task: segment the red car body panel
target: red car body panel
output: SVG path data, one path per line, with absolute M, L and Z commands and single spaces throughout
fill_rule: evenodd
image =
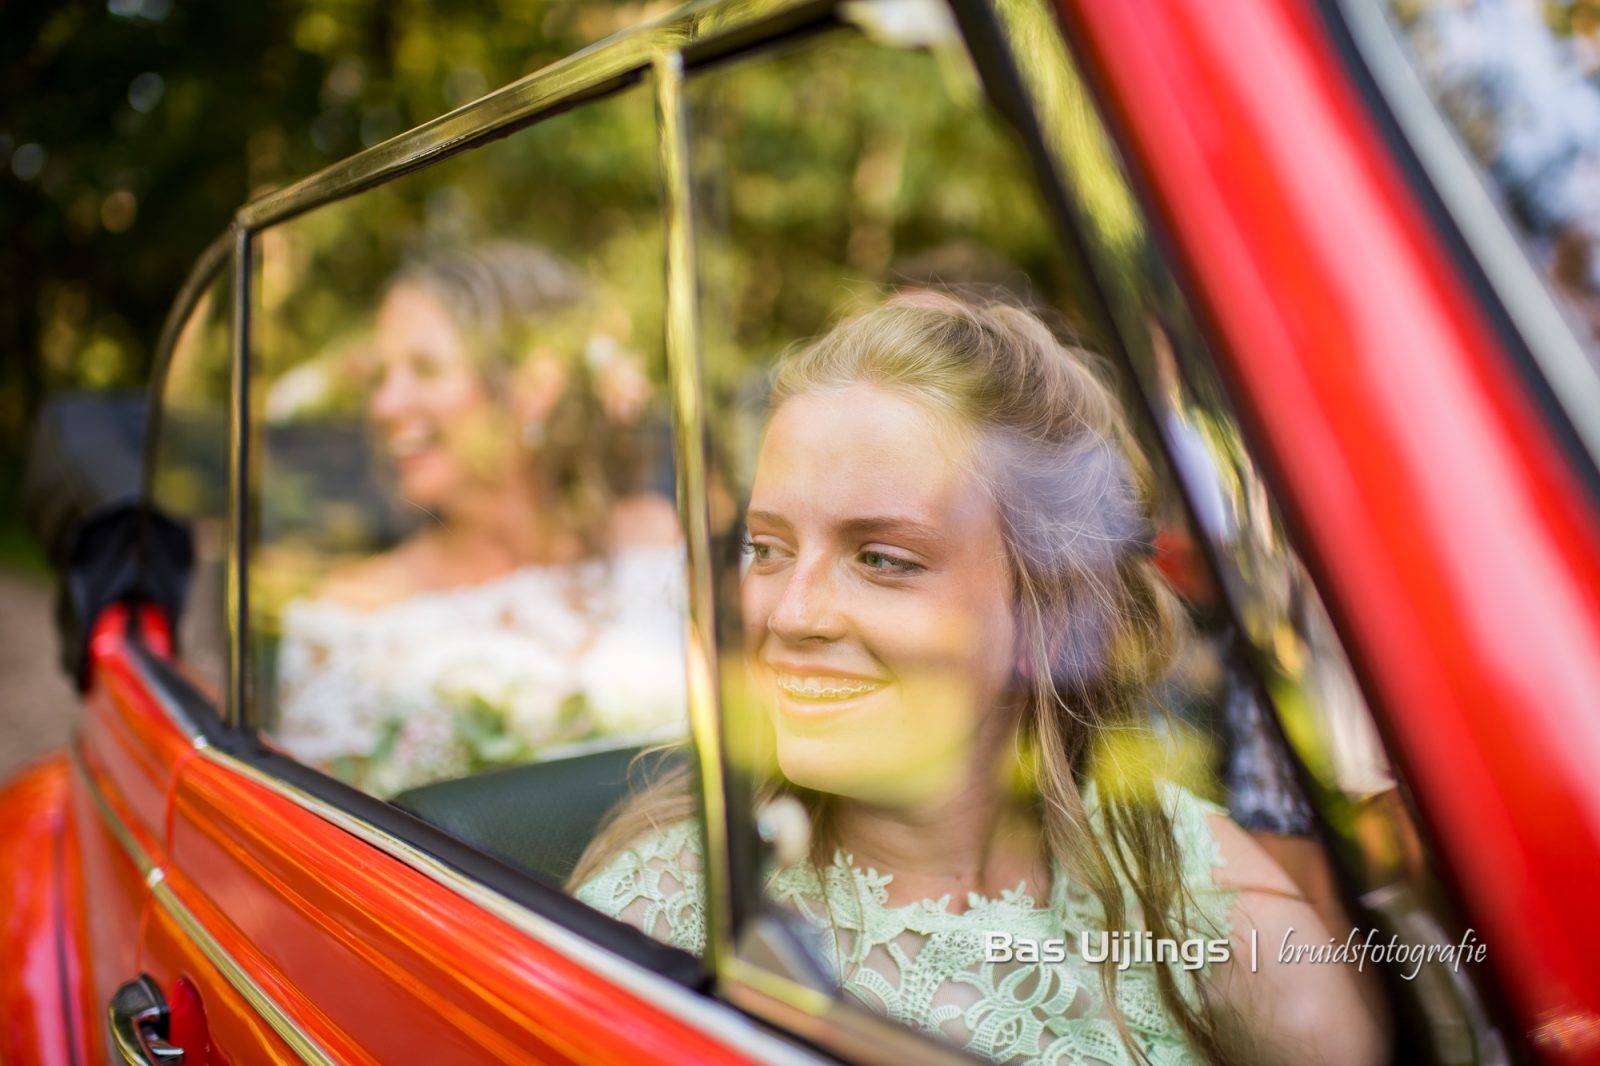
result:
M 82 916 L 68 910 L 81 898 L 82 880 L 68 806 L 69 770 L 65 758 L 55 757 L 28 769 L 0 789 L 0 815 L 6 828 L 0 836 L 0 959 L 6 963 L 0 970 L 0 1063 L 75 1066 L 72 1050 L 84 1047 L 83 1001 L 75 992 L 81 987 Z
M 1600 915 L 1591 898 L 1600 868 L 1600 538 L 1594 508 L 1398 164 L 1309 4 L 1239 0 L 1224 19 L 1204 0 L 1154 0 L 1143 4 L 1063 3 L 1065 19 L 1153 192 L 1211 322 L 1219 349 L 1316 574 L 1451 868 L 1457 887 L 1524 1022 L 1554 1061 L 1592 1061 L 1600 1050 Z

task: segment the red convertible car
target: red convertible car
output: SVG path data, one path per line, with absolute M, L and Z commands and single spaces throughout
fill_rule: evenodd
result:
M 62 659 L 82 690 L 83 719 L 71 746 L 0 787 L 0 1063 L 970 1062 L 929 1028 L 837 992 L 809 941 L 762 888 L 773 856 L 806 846 L 805 818 L 765 800 L 740 725 L 739 551 L 769 369 L 785 349 L 892 290 L 979 289 L 1027 304 L 1104 357 L 1154 467 L 1157 563 L 1184 598 L 1194 639 L 1166 687 L 1173 710 L 1147 740 L 1274 857 L 1332 934 L 1389 946 L 1360 976 L 1366 1014 L 1392 1062 L 1600 1062 L 1600 200 L 1600 38 L 1592 6 L 1492 0 L 1059 0 L 704 0 L 620 34 L 241 208 L 177 297 L 146 403 L 66 400 L 41 421 L 30 476 L 34 523 L 60 567 Z M 687 775 L 702 892 L 691 939 L 652 937 L 583 890 L 608 811 L 646 779 Z M 1097 1059 L 1045 1051 L 1027 1061 L 1122 1061 L 1114 1040 Z

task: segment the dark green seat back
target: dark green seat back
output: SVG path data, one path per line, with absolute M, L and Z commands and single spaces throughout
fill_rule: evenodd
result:
M 623 798 L 685 762 L 685 753 L 677 748 L 655 752 L 633 761 L 642 749 L 629 747 L 565 759 L 504 768 L 411 789 L 393 798 L 395 804 L 458 838 L 560 885 L 566 880 L 606 814 Z

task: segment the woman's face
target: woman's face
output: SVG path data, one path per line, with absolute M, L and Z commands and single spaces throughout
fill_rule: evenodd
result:
M 1008 710 L 1017 657 L 1007 558 L 996 511 L 967 462 L 971 443 L 912 400 L 869 385 L 855 386 L 791 398 L 774 414 L 763 440 L 748 517 L 751 557 L 741 586 L 747 653 L 757 682 L 768 698 L 782 772 L 796 785 L 879 803 L 909 805 L 939 801 L 972 780 L 1016 727 L 1015 712 Z
M 376 327 L 376 349 L 380 377 L 368 409 L 384 450 L 397 472 L 401 496 L 425 507 L 446 506 L 467 488 L 495 481 L 506 469 L 508 427 L 504 412 L 494 403 L 453 319 L 440 299 L 419 285 L 401 283 L 389 291 L 379 309 Z

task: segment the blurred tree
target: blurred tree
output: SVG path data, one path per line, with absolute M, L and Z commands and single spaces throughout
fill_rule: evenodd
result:
M 29 419 L 52 388 L 143 386 L 163 319 L 187 270 L 241 203 L 394 135 L 617 31 L 670 10 L 675 3 L 572 0 L 499 6 L 480 0 L 284 0 L 234 6 L 185 0 L 28 0 L 6 7 L 0 43 L 0 495 L 0 555 Z M 697 125 L 737 141 L 726 160 L 703 138 L 697 168 L 726 171 L 700 188 L 710 240 L 702 250 L 708 274 L 727 280 L 727 316 L 706 334 L 722 386 L 739 379 L 746 359 L 820 327 L 834 308 L 840 271 L 873 285 L 904 275 L 971 275 L 979 245 L 990 273 L 1024 272 L 1053 291 L 1071 286 L 1051 276 L 1052 239 L 1007 206 L 1030 194 L 1026 169 L 990 142 L 1007 135 L 968 121 L 981 96 L 962 64 L 920 56 L 845 49 L 827 70 L 810 72 L 805 59 L 745 66 L 722 101 L 696 91 Z M 387 276 L 419 232 L 436 241 L 459 215 L 465 236 L 509 231 L 536 209 L 540 240 L 556 249 L 591 249 L 612 229 L 607 209 L 655 202 L 654 174 L 624 160 L 651 156 L 649 109 L 586 109 L 581 120 L 552 124 L 543 137 L 512 138 L 471 165 L 447 165 L 361 199 L 362 209 L 318 211 L 296 226 L 291 272 L 314 291 L 276 317 L 299 353 L 317 351 L 366 323 L 374 284 Z M 642 252 L 619 239 L 608 254 L 627 259 L 610 276 L 627 277 Z M 922 88 L 948 80 L 951 101 Z M 536 206 L 516 190 L 538 187 Z M 1096 217 L 1120 218 L 1102 203 Z
M 490 4 L 481 0 L 286 0 L 257 4 L 219 4 L 185 0 L 25 0 L 5 6 L 0 37 L 0 380 L 0 527 L 10 515 L 28 422 L 46 392 L 57 388 L 140 386 L 148 379 L 153 347 L 170 302 L 199 252 L 226 227 L 233 211 L 244 201 L 439 114 L 656 10 L 636 4 Z

